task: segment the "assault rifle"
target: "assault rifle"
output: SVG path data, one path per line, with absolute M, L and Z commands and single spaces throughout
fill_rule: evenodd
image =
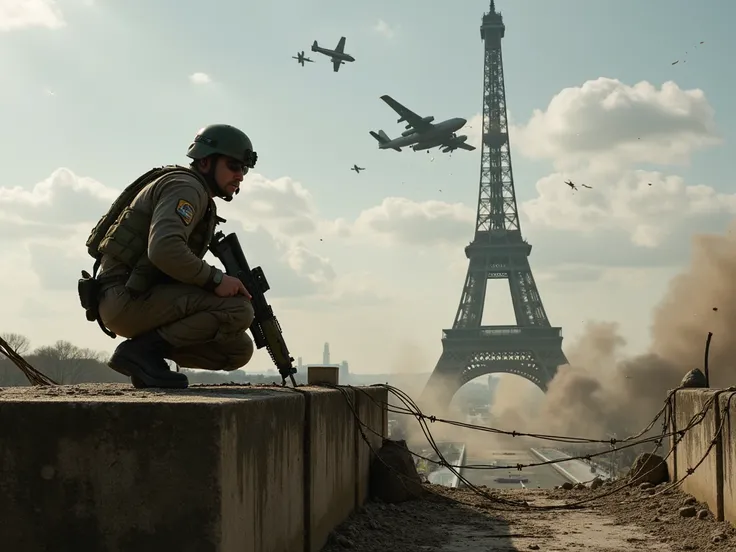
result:
M 252 297 L 251 302 L 254 309 L 255 317 L 250 327 L 256 347 L 260 349 L 266 347 L 282 378 L 282 386 L 286 384 L 287 376 L 291 379 L 292 384 L 296 387 L 294 375 L 298 370 L 292 365 L 294 359 L 290 354 L 283 338 L 281 328 L 272 310 L 265 297 L 265 293 L 270 287 L 260 266 L 250 269 L 236 234 L 232 233 L 226 236 L 221 231 L 216 233 L 209 247 L 214 256 L 220 260 L 224 267 L 227 274 L 239 278 Z

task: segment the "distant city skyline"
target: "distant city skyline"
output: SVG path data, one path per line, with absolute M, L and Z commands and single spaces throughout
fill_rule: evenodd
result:
M 329 342 L 324 342 L 323 351 L 322 362 L 304 362 L 301 356 L 297 357 L 295 364 L 299 373 L 304 372 L 310 366 L 320 366 L 324 365 L 331 366 L 335 366 L 340 368 L 340 378 L 343 379 L 350 376 L 349 363 L 347 360 L 342 360 L 337 363 L 331 363 L 330 350 Z M 270 368 L 264 371 L 250 370 L 247 367 L 242 370 L 249 374 L 260 375 L 269 375 L 277 373 L 276 367 Z

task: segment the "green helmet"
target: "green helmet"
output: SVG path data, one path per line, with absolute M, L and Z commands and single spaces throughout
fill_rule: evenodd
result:
M 242 162 L 249 168 L 253 168 L 257 160 L 257 155 L 248 136 L 240 130 L 230 125 L 224 124 L 213 124 L 200 129 L 189 148 L 186 155 L 192 159 L 200 159 L 215 154 L 225 155 Z

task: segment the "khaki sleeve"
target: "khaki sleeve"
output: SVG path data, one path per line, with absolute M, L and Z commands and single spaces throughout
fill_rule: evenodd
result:
M 201 185 L 183 176 L 177 176 L 170 181 L 161 184 L 161 190 L 154 194 L 154 203 L 148 241 L 148 257 L 157 268 L 171 277 L 181 282 L 206 287 L 210 286 L 217 269 L 196 256 L 187 245 L 192 231 L 204 216 L 208 205 L 208 195 Z

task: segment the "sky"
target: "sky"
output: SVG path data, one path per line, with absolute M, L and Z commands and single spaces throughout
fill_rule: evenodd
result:
M 249 134 L 260 159 L 234 202 L 220 207 L 225 233 L 237 232 L 252 266 L 262 266 L 271 285 L 268 295 L 293 356 L 320 363 L 324 341 L 330 343 L 333 361 L 349 360 L 351 372 L 430 372 L 441 353 L 441 330 L 452 325 L 468 265 L 463 250 L 473 237 L 481 150 L 440 153 L 380 151 L 368 131 L 382 129 L 393 137 L 403 130 L 394 112 L 378 98 L 386 93 L 423 116 L 467 118 L 468 141 L 479 147 L 484 48 L 478 30 L 489 0 L 436 3 L 431 11 L 421 0 L 350 2 L 342 0 L 211 0 L 190 11 L 174 0 L 0 0 L 0 118 L 5 129 L 0 141 L 4 175 L 0 183 L 0 305 L 0 332 L 24 333 L 36 347 L 62 340 L 110 353 L 118 343 L 86 320 L 77 298 L 76 279 L 93 264 L 83 245 L 91 229 L 123 188 L 152 166 L 188 162 L 185 151 L 199 128 L 212 123 L 231 123 Z M 725 0 L 709 0 L 708 7 L 680 0 L 583 1 L 497 0 L 506 25 L 503 54 L 513 170 L 523 235 L 533 246 L 530 261 L 549 319 L 563 330 L 563 349 L 581 337 L 589 321 L 616 322 L 632 353 L 647 350 L 652 312 L 672 279 L 689 262 L 693 235 L 724 232 L 736 209 L 730 170 L 736 136 L 735 77 L 729 53 L 736 50 L 732 28 L 736 5 Z M 507 283 L 490 281 L 484 324 L 514 324 Z M 334 73 L 328 59 L 308 50 L 313 40 L 333 48 L 342 35 L 355 60 Z M 245 369 L 256 371 L 272 368 L 263 349 Z M 291 56 L 302 50 L 317 62 L 301 67 Z M 592 186 L 573 192 L 563 182 L 568 179 Z M 367 169 L 359 174 L 348 169 L 355 163 Z

